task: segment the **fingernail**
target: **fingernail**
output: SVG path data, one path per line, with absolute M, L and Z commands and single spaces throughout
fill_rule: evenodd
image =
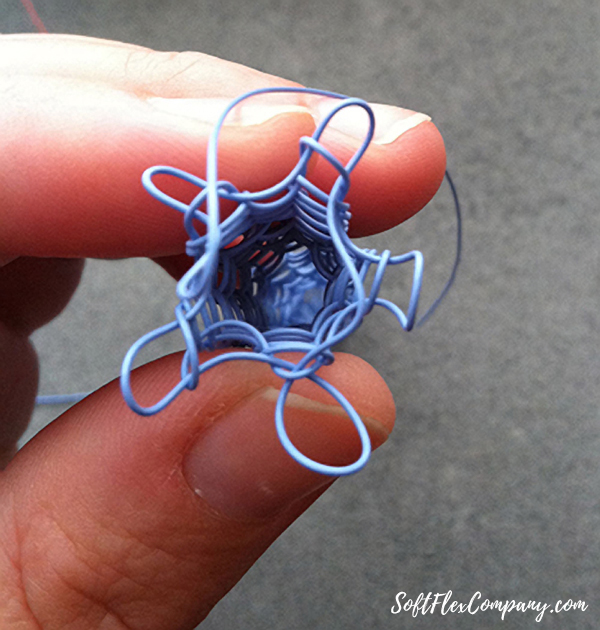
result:
M 240 403 L 206 430 L 199 438 L 184 459 L 183 472 L 192 490 L 217 512 L 231 519 L 244 521 L 267 518 L 281 511 L 294 502 L 332 481 L 331 477 L 310 471 L 293 460 L 282 447 L 276 434 L 274 422 L 274 409 L 279 392 L 275 388 L 266 387 Z M 353 425 L 342 409 L 336 405 L 327 405 L 290 392 L 287 400 L 284 418 L 289 437 L 299 450 L 315 460 L 332 465 L 346 465 L 356 460 L 360 454 L 360 442 Z M 388 437 L 388 432 L 382 424 L 370 418 L 364 418 L 375 447 Z
M 208 99 L 151 97 L 146 100 L 149 104 L 163 112 L 185 117 L 209 124 L 215 124 L 225 109 L 230 104 L 231 99 L 212 98 Z M 310 114 L 310 110 L 304 106 L 287 103 L 277 104 L 254 102 L 250 98 L 247 102 L 242 102 L 231 111 L 227 116 L 224 124 L 228 125 L 249 126 L 262 124 L 271 119 L 282 114 L 299 113 Z
M 375 128 L 373 142 L 379 145 L 389 144 L 411 129 L 424 122 L 431 121 L 430 117 L 425 114 L 385 104 L 370 104 L 375 116 Z M 365 139 L 368 129 L 368 116 L 363 108 L 358 106 L 351 106 L 343 109 L 333 117 L 328 127 L 359 140 Z M 318 107 L 319 113 L 322 118 L 331 110 L 333 105 L 331 99 L 319 100 Z

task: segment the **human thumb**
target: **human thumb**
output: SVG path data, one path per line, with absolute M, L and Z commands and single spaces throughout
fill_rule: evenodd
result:
M 203 375 L 196 391 L 183 393 L 168 409 L 151 418 L 140 418 L 126 407 L 115 381 L 79 403 L 37 436 L 14 459 L 0 478 L 0 538 L 6 547 L 0 553 L 0 628 L 117 628 L 161 630 L 194 628 L 268 547 L 331 483 L 332 479 L 307 470 L 290 458 L 278 441 L 274 426 L 275 401 L 282 382 L 266 365 L 237 361 L 220 365 Z M 331 465 L 347 465 L 360 455 L 360 442 L 353 425 L 333 399 L 312 382 L 295 382 L 285 408 L 286 427 L 294 444 L 308 456 Z M 351 355 L 337 354 L 335 363 L 318 371 L 348 399 L 366 423 L 374 448 L 384 442 L 393 425 L 395 412 L 390 392 L 372 367 Z M 181 355 L 172 355 L 138 369 L 132 376 L 133 389 L 142 404 L 152 403 L 177 380 Z

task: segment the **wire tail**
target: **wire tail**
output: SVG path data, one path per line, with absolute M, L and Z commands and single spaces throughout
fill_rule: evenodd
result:
M 455 209 L 456 219 L 456 249 L 455 258 L 449 279 L 437 298 L 417 323 L 416 326 L 419 327 L 425 324 L 437 309 L 440 304 L 444 299 L 454 283 L 461 261 L 462 253 L 462 214 L 461 207 L 457 191 L 454 183 L 448 171 L 446 171 L 445 176 L 446 180 L 449 185 L 451 191 Z

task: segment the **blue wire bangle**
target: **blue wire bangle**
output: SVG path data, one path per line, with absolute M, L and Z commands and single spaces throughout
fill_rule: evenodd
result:
M 121 369 L 121 387 L 124 400 L 137 414 L 149 416 L 160 412 L 185 390 L 195 390 L 202 374 L 218 364 L 236 360 L 255 361 L 269 364 L 275 374 L 284 380 L 275 408 L 275 427 L 282 445 L 291 457 L 312 471 L 333 476 L 349 475 L 363 468 L 370 456 L 371 446 L 366 427 L 355 409 L 337 389 L 315 373 L 320 367 L 334 362 L 332 348 L 357 330 L 363 319 L 376 305 L 389 310 L 407 332 L 427 320 L 447 293 L 455 278 L 461 254 L 461 231 L 460 208 L 454 185 L 446 173 L 453 196 L 457 217 L 457 253 L 449 281 L 427 312 L 417 321 L 417 311 L 423 276 L 423 256 L 418 250 L 395 256 L 388 252 L 357 248 L 346 234 L 351 217 L 349 205 L 344 201 L 350 188 L 350 176 L 373 138 L 375 120 L 372 110 L 366 101 L 323 90 L 291 88 L 260 88 L 236 98 L 223 111 L 208 141 L 206 180 L 172 167 L 159 165 L 145 170 L 141 183 L 151 196 L 184 215 L 184 226 L 189 236 L 185 250 L 195 263 L 177 283 L 175 320 L 141 337 L 126 354 Z M 218 138 L 228 114 L 243 101 L 259 94 L 279 94 L 292 92 L 326 96 L 338 101 L 312 134 L 299 139 L 299 160 L 287 177 L 273 187 L 257 192 L 239 191 L 232 183 L 218 180 Z M 298 450 L 288 437 L 284 418 L 285 402 L 295 380 L 308 379 L 322 388 L 340 404 L 356 428 L 362 446 L 359 458 L 347 466 L 331 466 L 312 460 Z M 131 389 L 131 374 L 136 356 L 145 346 L 179 328 L 186 347 L 182 361 L 180 382 L 160 400 L 147 408 L 138 403 Z M 330 122 L 343 108 L 363 108 L 370 125 L 361 146 L 344 166 L 319 140 Z M 379 296 L 387 266 L 414 262 L 412 287 L 407 312 Z M 313 154 L 321 155 L 339 174 L 329 193 L 318 188 L 307 177 L 307 165 Z M 189 204 L 174 198 L 158 188 L 153 179 L 157 175 L 168 175 L 195 185 L 199 192 Z M 230 351 L 203 361 L 201 351 L 239 346 L 247 349 Z M 234 201 L 237 207 L 229 217 L 221 219 L 220 200 Z M 304 354 L 296 363 L 280 358 L 281 353 L 294 351 Z M 376 270 L 369 289 L 364 284 L 372 264 Z

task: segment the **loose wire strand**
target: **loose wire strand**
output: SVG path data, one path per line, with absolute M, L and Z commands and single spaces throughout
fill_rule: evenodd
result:
M 36 405 L 67 405 L 79 402 L 88 396 L 91 392 L 82 393 L 65 394 L 57 395 L 38 395 L 36 398 Z
M 20 0 L 23 6 L 27 12 L 32 23 L 40 33 L 49 33 L 45 26 L 42 20 L 36 10 L 32 1 L 33 0 Z

